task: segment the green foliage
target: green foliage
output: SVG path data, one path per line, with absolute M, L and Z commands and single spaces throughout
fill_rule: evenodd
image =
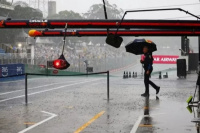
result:
M 11 3 L 9 2 L 6 1 L 8 0 L 0 0 L 0 3 L 3 4 L 7 5 L 11 5 Z
M 103 4 L 95 4 L 91 6 L 87 13 L 85 13 L 82 15 L 81 15 L 78 13 L 71 11 L 67 11 L 67 10 L 59 12 L 58 14 L 50 16 L 48 16 L 48 19 L 105 19 Z M 108 2 L 106 2 L 106 6 L 109 20 L 110 19 L 121 19 L 124 12 L 122 9 L 117 9 L 119 8 L 115 5 L 116 4 L 112 5 Z M 90 37 L 78 38 L 71 37 L 67 38 L 71 43 L 75 43 L 79 41 L 85 42 L 89 43 L 90 41 L 95 44 L 105 44 L 105 37 Z M 60 38 L 55 38 L 53 39 L 56 43 L 60 42 Z
M 87 13 L 84 14 L 84 17 L 88 19 L 104 19 L 105 17 L 104 13 L 104 9 L 103 4 L 95 4 L 91 6 Z M 121 19 L 124 12 L 122 9 L 118 8 L 116 4 L 111 5 L 109 2 L 106 2 L 106 8 L 109 20 L 110 19 Z
M 83 18 L 80 14 L 73 11 L 69 11 L 65 10 L 66 11 L 61 11 L 57 14 L 50 16 L 47 17 L 50 19 L 83 19 Z
M 4 11 L 5 16 L 7 16 L 13 19 L 29 19 L 34 18 L 41 19 L 43 16 L 44 15 L 40 12 L 30 7 L 26 7 L 16 6 L 14 10 L 12 11 Z M 0 32 L 0 43 L 9 43 L 13 45 L 14 45 L 16 36 L 23 30 L 20 29 L 1 29 Z
M 95 4 L 91 6 L 87 13 L 84 14 L 84 17 L 87 19 L 105 19 L 104 9 L 103 4 Z M 109 19 L 121 19 L 124 12 L 122 9 L 118 8 L 115 4 L 113 5 L 111 5 L 107 0 L 106 2 L 106 7 L 108 18 Z M 105 42 L 106 38 L 104 37 L 89 37 L 89 40 L 91 40 L 93 44 L 105 44 Z
M 61 11 L 57 14 L 50 16 L 48 16 L 48 19 L 84 19 L 84 17 L 80 15 L 80 14 L 73 11 L 63 10 L 65 11 Z M 81 38 L 75 37 L 67 37 L 66 40 L 67 40 L 67 44 L 73 44 L 71 47 L 74 47 L 74 44 L 76 44 L 78 42 L 88 42 L 88 38 L 86 37 Z M 63 43 L 60 41 L 64 38 L 57 37 L 55 38 L 49 38 L 51 39 L 57 44 Z
M 22 7 L 19 5 L 15 7 L 14 11 L 11 11 L 9 17 L 11 17 L 13 19 L 29 19 L 34 18 L 41 19 L 43 18 L 43 14 L 39 11 L 30 7 Z
M 61 11 L 57 14 L 50 16 L 47 17 L 47 19 L 103 19 L 105 18 L 104 14 L 103 5 L 101 4 L 95 4 L 91 6 L 87 13 L 86 13 L 82 15 L 73 11 L 66 11 L 68 10 Z M 9 11 L 11 12 L 5 11 L 0 11 L 4 14 L 6 14 L 3 16 L 7 16 L 8 13 L 9 15 L 9 17 L 13 19 L 30 19 L 34 18 L 41 19 L 43 16 L 43 14 L 39 11 L 30 7 L 22 7 L 18 5 L 18 6 L 15 7 L 14 11 Z M 14 43 L 15 38 L 18 33 L 22 31 L 19 29 L 3 29 L 5 30 L 0 30 L 1 37 L 0 39 L 0 43 Z M 123 14 L 123 10 L 118 8 L 115 4 L 113 5 L 109 4 L 111 3 L 106 2 L 106 4 L 108 16 L 109 19 L 121 19 L 121 18 Z M 104 44 L 105 42 L 105 37 L 95 37 L 87 38 L 89 37 L 79 38 L 70 37 L 66 39 L 73 44 L 77 42 L 86 42 L 88 43 L 90 39 L 94 44 L 101 43 L 99 44 Z M 55 38 L 51 39 L 56 42 L 54 43 L 60 43 L 61 39 L 62 38 Z

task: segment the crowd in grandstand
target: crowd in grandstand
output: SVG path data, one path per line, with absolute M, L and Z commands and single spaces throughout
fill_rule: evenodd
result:
M 94 67 L 95 71 L 102 71 L 106 70 L 105 68 L 113 69 L 122 67 L 123 65 L 130 64 L 130 63 L 133 59 L 133 57 L 131 57 L 132 59 L 126 57 L 129 56 L 130 58 L 130 54 L 125 53 L 125 48 L 123 47 L 116 49 L 108 45 L 65 45 L 64 55 L 67 61 L 71 64 L 70 69 L 72 68 L 76 69 L 77 72 L 80 66 L 84 72 L 85 70 L 85 65 L 86 65 L 84 61 L 88 60 L 89 65 L 93 67 Z M 35 64 L 44 65 L 45 65 L 47 61 L 52 60 L 58 59 L 61 54 L 62 50 L 62 44 L 60 45 L 50 44 L 52 45 L 46 44 L 36 44 L 35 47 L 35 53 L 34 51 L 35 59 Z
M 118 49 L 116 50 L 112 48 L 109 46 L 77 46 L 73 48 L 69 47 L 71 46 L 66 46 L 64 52 L 65 57 L 69 60 L 76 60 L 80 58 L 83 59 L 87 60 L 96 59 L 111 58 L 122 57 L 124 53 L 123 51 L 122 53 L 122 49 Z M 61 53 L 62 50 L 62 46 L 50 45 L 35 45 L 35 58 L 37 59 L 41 58 L 51 60 L 57 59 Z

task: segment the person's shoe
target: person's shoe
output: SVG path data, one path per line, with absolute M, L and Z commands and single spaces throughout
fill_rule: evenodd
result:
M 149 97 L 149 94 L 145 93 L 141 94 L 142 97 Z
M 160 91 L 160 87 L 158 87 L 156 91 L 156 94 L 159 94 Z

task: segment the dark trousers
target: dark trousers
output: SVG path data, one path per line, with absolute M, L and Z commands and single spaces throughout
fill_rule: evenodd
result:
M 145 91 L 145 93 L 149 94 L 149 83 L 156 91 L 158 87 L 157 85 L 156 85 L 150 80 L 149 79 L 152 72 L 152 71 L 151 69 L 149 74 L 145 74 L 147 73 L 147 70 L 145 70 L 144 77 Z

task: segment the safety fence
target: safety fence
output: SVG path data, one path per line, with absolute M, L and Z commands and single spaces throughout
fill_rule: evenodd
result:
M 107 99 L 105 100 L 109 101 L 110 99 L 110 72 L 108 71 L 104 72 L 93 73 L 87 74 L 74 74 L 70 75 L 72 74 L 64 75 L 65 74 L 61 75 L 55 74 L 57 75 L 42 74 L 27 73 L 23 74 L 25 75 L 25 102 L 27 106 L 28 104 L 28 76 L 49 76 L 47 77 L 51 76 L 55 76 L 58 77 L 63 76 L 61 77 L 65 76 L 63 77 L 76 76 L 86 76 L 95 75 L 99 75 L 106 74 L 107 76 Z

